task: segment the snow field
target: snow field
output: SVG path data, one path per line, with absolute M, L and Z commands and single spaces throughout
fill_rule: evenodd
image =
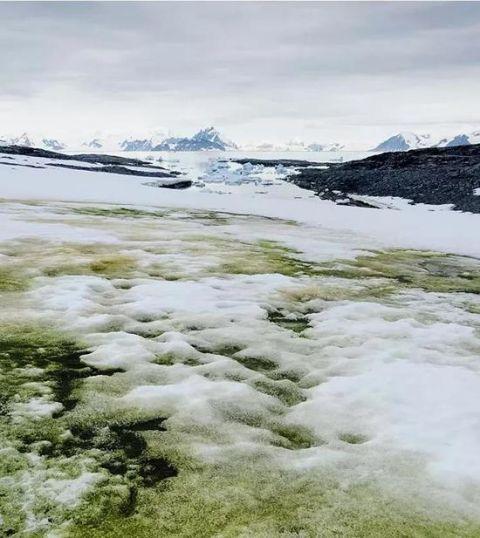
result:
M 19 531 L 101 536 L 120 528 L 144 536 L 159 528 L 166 537 L 196 532 L 229 536 L 271 536 L 322 531 L 325 536 L 380 536 L 427 532 L 444 536 L 474 536 L 478 532 L 480 483 L 478 422 L 480 418 L 478 357 L 480 353 L 477 285 L 480 263 L 472 258 L 411 251 L 380 251 L 378 241 L 311 226 L 307 237 L 303 226 L 287 221 L 190 210 L 126 208 L 55 203 L 35 205 L 2 203 L 1 219 L 7 226 L 2 240 L 1 325 L 8 338 L 4 345 L 9 361 L 16 346 L 31 359 L 8 363 L 1 379 L 12 386 L 0 430 L 2 449 L 12 462 L 2 467 L 0 485 L 14 501 L 0 508 L 4 524 Z M 150 485 L 144 480 L 162 457 L 176 467 L 178 476 Z M 51 357 L 67 360 L 76 377 L 58 384 L 59 368 Z M 49 327 L 50 332 L 14 330 L 10 327 Z M 149 422 L 162 419 L 154 429 Z

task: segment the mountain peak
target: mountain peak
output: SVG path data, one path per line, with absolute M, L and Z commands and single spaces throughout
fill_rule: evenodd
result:
M 417 149 L 433 145 L 430 134 L 419 134 L 411 132 L 400 132 L 390 137 L 374 148 L 374 151 L 382 151 L 386 152 L 397 151 L 407 151 L 411 149 Z
M 91 140 L 82 144 L 82 146 L 87 147 L 91 149 L 100 149 L 103 147 L 103 143 L 101 139 L 97 138 L 95 138 Z
M 191 137 L 170 137 L 151 149 L 158 151 L 194 151 L 217 150 L 222 151 L 234 149 L 238 149 L 234 143 L 227 139 L 217 130 L 212 126 L 200 130 Z

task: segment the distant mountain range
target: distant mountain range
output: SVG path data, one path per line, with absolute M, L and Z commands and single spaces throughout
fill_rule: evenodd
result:
M 407 151 L 413 149 L 420 149 L 430 147 L 454 147 L 458 146 L 476 144 L 480 143 L 480 131 L 476 131 L 469 134 L 459 134 L 449 138 L 436 139 L 428 134 L 418 134 L 410 132 L 401 132 L 387 139 L 374 148 L 374 151 L 385 152 L 390 152 Z
M 223 136 L 220 132 L 213 127 L 208 127 L 197 132 L 191 137 L 171 137 L 161 136 L 157 133 L 151 136 L 139 138 L 131 137 L 123 139 L 110 136 L 103 138 L 98 136 L 84 141 L 79 144 L 67 144 L 57 139 L 40 136 L 33 136 L 27 133 L 17 136 L 0 136 L 0 145 L 15 145 L 33 147 L 57 151 L 68 149 L 75 151 L 85 149 L 96 151 L 199 151 L 216 150 L 223 151 L 239 149 L 237 145 Z
M 56 151 L 60 151 L 66 149 L 66 145 L 56 139 L 44 137 L 36 138 L 33 137 L 27 133 L 24 133 L 19 136 L 13 137 L 0 136 L 0 145 L 14 145 L 30 147 L 38 147 L 49 150 Z
M 246 146 L 241 148 L 243 150 L 265 152 L 291 152 L 314 151 L 340 151 L 345 149 L 344 145 L 337 143 L 326 144 L 324 143 L 308 143 L 298 140 L 292 140 L 282 144 L 277 144 L 266 142 Z
M 224 137 L 222 134 L 213 127 L 209 127 L 199 131 L 191 137 L 167 137 L 160 141 L 156 141 L 152 138 L 143 138 L 141 139 L 129 138 L 120 142 L 119 147 L 124 151 L 200 151 L 215 150 L 224 151 L 238 149 L 237 145 Z
M 215 150 L 224 151 L 238 149 L 237 145 L 227 139 L 218 131 L 213 127 L 209 127 L 199 131 L 191 137 L 163 137 L 159 139 L 158 135 L 141 138 L 130 137 L 123 140 L 117 141 L 115 149 L 123 151 L 201 151 Z M 97 139 L 95 139 L 85 145 L 92 148 L 99 149 L 103 147 L 111 147 L 111 141 L 108 145 Z
M 469 134 L 463 134 L 457 135 L 449 139 L 445 138 L 441 140 L 438 144 L 439 147 L 454 147 L 464 145 L 480 144 L 480 129 Z
M 200 131 L 190 138 L 175 138 L 177 137 L 168 138 L 152 149 L 155 151 L 191 151 L 214 150 L 218 150 L 222 151 L 238 149 L 238 146 L 233 142 L 222 137 L 220 133 L 212 127 Z
M 188 151 L 207 151 L 211 150 L 224 151 L 237 150 L 263 152 L 330 152 L 346 150 L 345 145 L 338 143 L 310 143 L 299 140 L 291 140 L 283 144 L 265 142 L 247 145 L 240 147 L 223 135 L 212 126 L 199 131 L 190 137 L 176 137 L 168 136 L 163 132 L 153 132 L 146 136 L 134 137 L 125 137 L 110 135 L 101 136 L 97 134 L 93 138 L 81 141 L 76 144 L 68 144 L 57 138 L 49 136 L 35 135 L 25 132 L 19 136 L 0 136 L 0 145 L 15 145 L 33 147 L 54 151 L 82 151 L 97 152 L 140 151 L 144 152 L 163 151 L 177 152 Z M 401 132 L 388 138 L 376 146 L 372 151 L 381 152 L 390 152 L 405 151 L 430 147 L 450 147 L 480 143 L 480 129 L 469 134 L 463 133 L 447 138 L 439 139 L 427 134 L 418 134 L 411 132 Z

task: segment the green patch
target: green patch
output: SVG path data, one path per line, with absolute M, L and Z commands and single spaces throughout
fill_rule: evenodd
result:
M 70 264 L 64 264 L 48 267 L 44 271 L 45 275 L 53 277 L 63 275 L 100 275 L 109 278 L 124 278 L 133 272 L 136 268 L 136 262 L 132 257 L 124 255 L 104 255 L 86 263 Z
M 317 275 L 332 276 L 350 279 L 358 279 L 366 277 L 375 278 L 385 278 L 395 280 L 399 287 L 420 288 L 426 291 L 444 293 L 453 292 L 480 293 L 480 261 L 472 258 L 433 252 L 410 250 L 391 250 L 382 252 L 374 252 L 370 255 L 362 255 L 353 260 L 320 264 L 317 268 Z
M 190 366 L 197 366 L 203 363 L 197 359 L 192 357 L 185 358 L 185 357 L 178 356 L 172 353 L 163 353 L 165 354 L 157 355 L 152 362 L 159 365 L 166 366 L 171 366 L 175 364 L 182 364 Z
M 254 371 L 259 372 L 266 372 L 270 371 L 274 369 L 279 365 L 270 359 L 264 357 L 260 357 L 248 356 L 236 356 L 235 359 L 241 364 L 247 368 Z
M 165 280 L 170 281 L 175 281 L 180 280 L 186 277 L 183 271 L 178 268 L 173 266 L 173 264 L 163 264 L 156 262 L 157 263 L 150 264 L 145 270 L 149 277 L 157 279 Z
M 313 283 L 297 287 L 285 288 L 280 291 L 282 297 L 286 299 L 290 302 L 298 303 L 300 307 L 303 305 L 303 311 L 310 301 L 322 300 L 323 301 L 343 301 L 348 300 L 353 301 L 362 300 L 381 299 L 389 296 L 398 291 L 398 287 L 392 284 L 384 284 L 385 279 L 381 279 L 382 283 L 372 283 L 365 279 L 354 282 L 350 285 L 347 285 L 339 279 L 336 283 L 328 282 L 321 278 L 314 278 Z
M 350 433 L 347 432 L 340 435 L 339 434 L 339 439 L 346 443 L 351 444 L 362 444 L 368 441 L 368 437 L 365 436 L 360 434 Z
M 0 292 L 5 291 L 3 292 L 21 291 L 25 290 L 28 286 L 28 279 L 22 275 L 22 271 L 18 268 L 14 268 L 0 267 Z
M 69 210 L 75 214 L 99 217 L 118 218 L 160 218 L 165 217 L 168 213 L 168 211 L 149 211 L 123 207 L 113 207 L 109 208 L 93 207 L 76 207 Z
M 215 346 L 210 350 L 203 349 L 203 352 L 208 352 L 213 353 L 227 357 L 234 358 L 236 354 L 240 352 L 243 348 L 239 346 L 232 344 L 227 344 L 229 345 Z
M 230 221 L 230 215 L 228 214 L 213 212 L 214 211 L 201 212 L 195 211 L 192 215 L 193 218 L 201 222 L 205 225 L 214 225 L 218 226 L 223 225 L 228 225 Z
M 292 331 L 299 334 L 309 327 L 309 323 L 307 318 L 303 317 L 288 317 L 280 311 L 270 311 L 268 314 L 268 320 L 273 323 L 281 327 Z
M 167 353 L 160 355 L 156 355 L 152 362 L 159 365 L 164 366 L 171 366 L 175 364 L 178 360 L 176 356 L 172 354 Z
M 46 497 L 40 488 L 45 479 L 63 481 L 77 478 L 86 470 L 104 478 L 91 492 L 98 501 L 97 507 L 115 505 L 124 516 L 135 507 L 136 489 L 152 487 L 158 482 L 177 474 L 176 468 L 160 454 L 153 453 L 148 447 L 144 436 L 164 433 L 163 418 L 135 416 L 120 420 L 121 413 L 114 419 L 97 411 L 89 415 L 84 415 L 82 397 L 83 381 L 99 375 L 106 379 L 120 370 L 97 370 L 82 363 L 81 356 L 85 351 L 72 339 L 45 327 L 3 325 L 0 330 L 0 445 L 3 449 L 0 467 L 0 499 L 0 512 L 3 518 L 3 525 L 0 529 L 8 535 L 16 535 L 24 531 L 27 517 L 49 522 L 48 526 L 55 526 L 72 517 L 72 510 Z M 42 406 L 55 404 L 53 414 L 41 414 Z M 32 478 L 23 491 L 21 484 L 25 473 L 30 473 Z M 41 458 L 32 462 L 29 457 L 32 453 Z M 34 501 L 25 502 L 25 495 L 33 496 Z
M 0 343 L 1 391 L 3 397 L 13 399 L 18 392 L 23 390 L 29 393 L 36 392 L 35 385 L 30 385 L 39 381 L 46 382 L 53 393 L 54 399 L 67 408 L 73 404 L 72 395 L 76 380 L 88 376 L 91 371 L 87 366 L 81 363 L 80 358 L 83 350 L 78 347 L 75 342 L 47 329 L 27 326 L 1 326 L 0 331 Z
M 110 421 L 106 423 L 72 425 L 70 429 L 73 435 L 66 447 L 62 447 L 62 452 L 74 454 L 79 452 L 86 453 L 90 451 L 96 453 L 96 459 L 100 466 L 114 475 L 128 476 L 130 481 L 137 485 L 154 486 L 158 481 L 177 475 L 176 469 L 162 457 L 154 457 L 150 454 L 143 434 L 150 431 L 161 432 L 165 430 L 162 417 L 152 419 L 140 420 L 124 423 L 117 423 Z
M 285 448 L 296 450 L 309 448 L 323 444 L 323 442 L 314 436 L 312 432 L 308 428 L 297 425 L 277 423 L 270 427 L 271 431 L 280 437 L 280 440 L 276 442 L 277 446 L 281 446 Z
M 467 303 L 462 307 L 468 312 L 474 314 L 480 314 L 480 303 L 476 304 L 477 303 Z
M 374 488 L 368 486 L 341 488 L 334 480 L 311 473 L 303 476 L 257 463 L 249 466 L 239 461 L 234 469 L 224 466 L 209 466 L 180 475 L 164 487 L 138 490 L 135 512 L 128 516 L 110 509 L 98 511 L 95 502 L 90 502 L 65 534 L 72 538 L 112 538 L 122 535 L 149 538 L 154 536 L 191 538 L 219 536 L 230 538 L 242 536 L 269 537 L 303 536 L 308 537 L 387 538 L 473 538 L 479 536 L 480 526 L 466 522 L 433 521 L 422 512 L 421 508 L 379 497 Z
M 306 372 L 294 369 L 282 368 L 269 373 L 269 378 L 276 380 L 288 380 L 294 383 L 299 383 L 302 379 L 306 373 Z
M 231 274 L 245 274 L 249 275 L 260 274 L 281 274 L 287 276 L 309 275 L 314 274 L 311 264 L 299 259 L 294 256 L 298 251 L 285 247 L 276 242 L 263 240 L 250 245 L 243 253 L 233 252 L 226 263 L 222 263 L 219 267 L 215 268 L 215 272 Z
M 276 381 L 266 378 L 255 380 L 253 384 L 256 390 L 277 398 L 284 404 L 288 406 L 293 406 L 306 400 L 306 399 L 302 392 L 295 383 L 287 379 Z

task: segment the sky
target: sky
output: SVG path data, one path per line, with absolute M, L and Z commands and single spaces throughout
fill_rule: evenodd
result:
M 140 136 L 153 131 L 185 135 L 212 124 L 238 143 L 281 142 L 297 138 L 310 142 L 340 142 L 356 147 L 369 146 L 399 131 L 425 132 L 440 136 L 480 129 L 480 2 L 445 2 L 162 2 L 10 2 L 0 3 L 0 134 L 40 132 L 65 141 L 109 132 Z

